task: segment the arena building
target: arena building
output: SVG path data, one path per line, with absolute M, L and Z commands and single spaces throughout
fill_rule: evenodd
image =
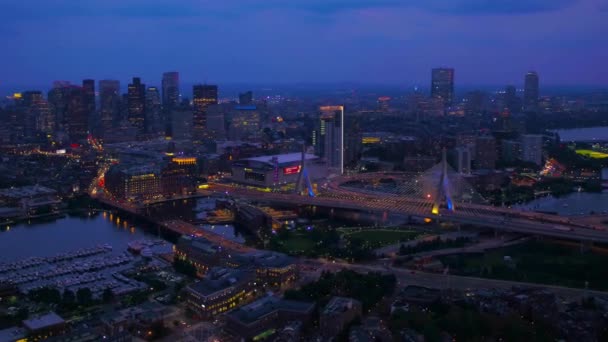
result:
M 290 153 L 288 154 L 275 155 L 256 157 L 243 159 L 236 161 L 232 164 L 232 180 L 237 183 L 245 184 L 263 187 L 280 187 L 288 185 L 294 185 L 298 180 L 299 173 L 302 171 L 302 153 Z M 312 154 L 305 154 L 305 170 L 310 181 L 313 182 L 316 180 L 327 177 L 327 168 L 324 162 L 319 158 Z

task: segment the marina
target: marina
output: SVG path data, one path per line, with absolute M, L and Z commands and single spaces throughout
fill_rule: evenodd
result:
M 141 267 L 166 267 L 170 265 L 159 258 L 152 258 L 171 251 L 172 245 L 161 240 L 143 240 L 138 243 L 146 246 L 146 255 L 141 251 L 141 255 L 124 251 L 115 254 L 111 245 L 104 245 L 72 251 L 48 257 L 36 257 L 5 263 L 0 263 L 0 283 L 7 283 L 17 286 L 20 292 L 27 293 L 40 288 L 49 287 L 57 288 L 62 294 L 66 289 L 76 292 L 81 288 L 89 288 L 95 298 L 99 298 L 106 289 L 111 289 L 115 296 L 147 288 L 144 283 L 126 277 L 121 273 Z

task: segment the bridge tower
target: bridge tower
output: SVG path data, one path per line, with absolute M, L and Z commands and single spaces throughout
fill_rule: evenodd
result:
M 442 156 L 441 167 L 441 171 L 439 179 L 439 183 L 437 185 L 437 191 L 434 200 L 432 208 L 432 213 L 438 216 L 440 207 L 443 201 L 445 201 L 447 209 L 451 211 L 455 211 L 455 208 L 450 191 L 450 180 L 448 176 L 448 169 L 446 149 L 443 147 Z
M 296 184 L 295 188 L 296 194 L 301 194 L 302 190 L 302 185 L 304 181 L 307 189 L 307 195 L 310 197 L 315 197 L 316 195 L 313 188 L 309 177 L 308 170 L 306 166 L 306 145 L 304 144 L 303 146 L 301 159 L 300 170 Z

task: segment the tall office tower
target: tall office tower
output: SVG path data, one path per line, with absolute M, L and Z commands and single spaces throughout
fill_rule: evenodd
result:
M 521 156 L 523 161 L 533 162 L 537 165 L 542 165 L 543 153 L 543 135 L 538 135 L 529 134 L 527 135 L 521 135 Z
M 233 108 L 233 104 L 219 104 L 209 106 L 207 110 L 207 130 L 209 135 L 211 139 L 220 140 L 226 139 L 227 135 L 227 118 L 231 118 L 231 111 Z
M 247 91 L 247 92 L 239 94 L 239 104 L 242 105 L 251 105 L 253 102 L 253 95 L 252 91 Z
M 142 84 L 140 78 L 134 76 L 132 83 L 128 85 L 128 119 L 132 126 L 136 128 L 138 135 L 145 133 L 145 95 L 146 91 L 145 84 Z
M 490 136 L 481 136 L 476 138 L 476 142 L 475 147 L 476 151 L 475 158 L 476 165 L 478 169 L 494 169 L 496 165 L 497 157 L 496 141 L 494 137 Z
M 471 91 L 466 94 L 465 99 L 465 115 L 471 115 L 480 114 L 485 108 L 486 98 L 486 94 L 481 91 Z
M 100 104 L 100 116 L 102 129 L 104 134 L 109 133 L 119 120 L 120 102 L 120 82 L 117 80 L 99 80 Z
M 186 140 L 191 139 L 193 118 L 193 113 L 191 109 L 184 107 L 178 107 L 173 109 L 170 115 L 169 132 L 167 132 L 167 136 L 168 136 L 175 140 Z
M 162 79 L 162 105 L 165 110 L 170 111 L 174 108 L 179 104 L 179 94 L 180 96 L 179 87 L 179 72 L 164 72 Z
M 218 104 L 218 87 L 215 85 L 195 85 L 193 88 L 193 128 L 192 126 L 193 131 L 192 138 L 196 141 L 200 141 L 207 136 L 207 108 L 211 105 Z
M 234 107 L 230 116 L 231 120 L 229 130 L 229 138 L 232 140 L 255 140 L 260 137 L 261 121 L 261 115 L 258 109 L 255 105 L 239 105 Z M 208 122 L 210 130 L 211 128 L 211 122 Z
M 452 105 L 454 98 L 454 69 L 450 68 L 436 68 L 432 70 L 431 93 L 431 98 L 441 99 L 446 107 Z
M 504 107 L 508 109 L 511 113 L 517 113 L 521 112 L 521 101 L 517 96 L 517 92 L 515 87 L 511 85 L 505 87 L 504 100 Z
M 95 81 L 91 79 L 86 79 L 82 81 L 83 95 L 84 106 L 87 112 L 87 115 L 89 119 L 89 127 L 92 132 L 94 127 L 96 131 L 98 127 L 98 122 L 96 114 L 96 106 L 95 85 Z
M 533 71 L 529 71 L 525 76 L 524 95 L 523 106 L 525 111 L 530 112 L 538 112 L 539 96 L 539 77 L 537 73 Z
M 330 170 L 334 170 L 340 174 L 343 174 L 344 170 L 345 153 L 344 144 L 344 106 L 320 106 L 321 118 L 321 126 L 324 131 L 324 157 Z
M 71 87 L 68 81 L 55 81 L 53 84 L 53 88 L 49 91 L 48 96 L 49 107 L 54 120 L 53 120 L 55 125 L 54 130 L 64 131 L 67 130 L 67 110 L 68 96 L 70 92 Z
M 85 104 L 85 93 L 82 87 L 75 86 L 70 86 L 67 91 L 66 125 L 68 134 L 71 142 L 78 142 L 85 140 L 88 134 L 88 109 Z
M 148 87 L 146 94 L 146 116 L 145 120 L 146 124 L 146 131 L 149 133 L 155 133 L 162 132 L 163 126 L 161 118 L 161 101 L 160 94 L 157 87 Z
M 22 111 L 23 135 L 25 137 L 33 137 L 37 131 L 42 131 L 42 129 L 37 129 L 42 126 L 42 121 L 48 120 L 47 116 L 49 116 L 48 109 L 48 105 L 40 91 L 26 91 L 21 94 L 21 98 L 19 102 L 19 110 Z

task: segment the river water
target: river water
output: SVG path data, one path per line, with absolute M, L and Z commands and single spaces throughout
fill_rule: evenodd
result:
M 556 130 L 552 131 L 559 135 L 562 142 L 604 142 L 608 141 L 608 127 L 589 127 L 587 128 L 563 129 Z
M 0 231 L 0 261 L 4 262 L 19 259 L 36 256 L 42 257 L 89 247 L 105 244 L 111 245 L 115 251 L 121 252 L 125 250 L 130 241 L 156 237 L 154 235 L 144 232 L 141 228 L 124 221 L 117 222 L 118 217 L 112 216 L 104 212 L 95 214 L 89 217 L 78 217 L 68 216 L 53 221 L 35 222 L 29 224 L 24 223 L 13 226 L 4 226 Z
M 608 213 L 608 193 L 598 193 L 576 192 L 557 198 L 550 196 L 537 199 L 523 205 L 514 206 L 514 208 L 520 208 L 526 210 L 531 210 L 551 212 L 566 216 L 575 216 L 604 213 Z

